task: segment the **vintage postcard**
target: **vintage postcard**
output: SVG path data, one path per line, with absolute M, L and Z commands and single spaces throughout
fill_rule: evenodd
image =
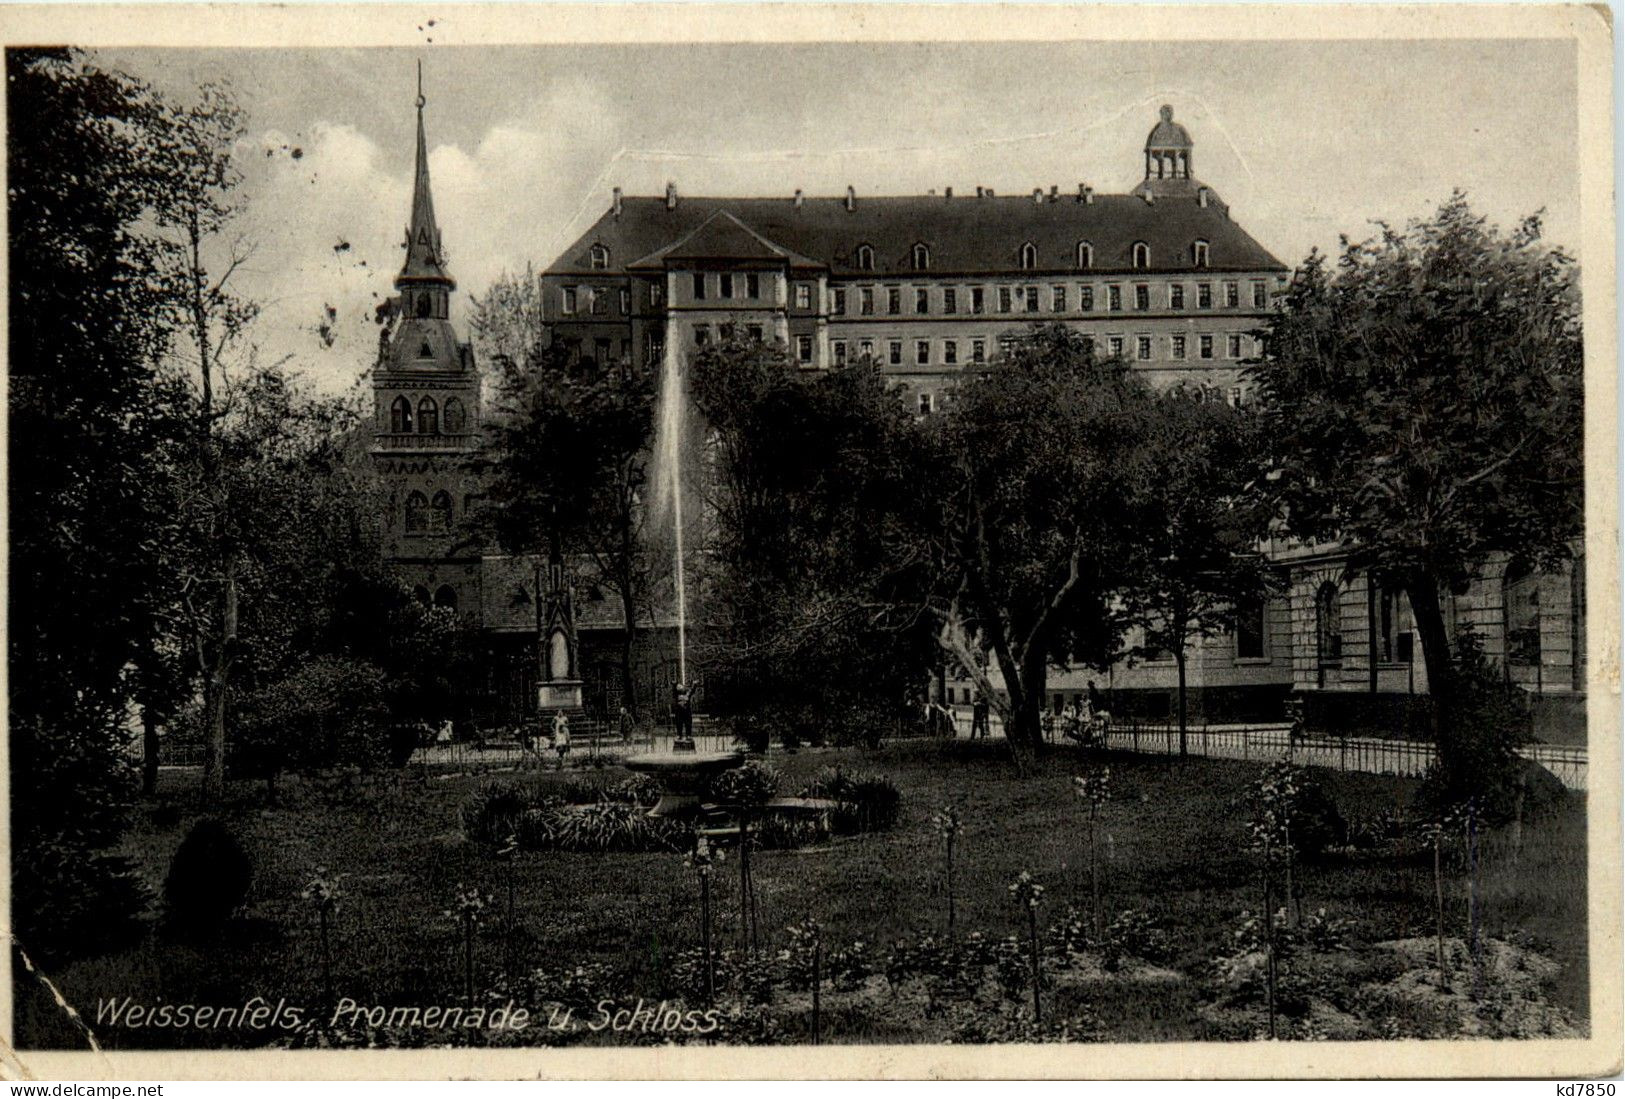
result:
M 1590 6 L 326 6 L 0 6 L 5 58 L 9 964 L 0 1073 L 14 1079 L 1593 1076 L 1621 1069 L 1617 391 L 1612 23 Z

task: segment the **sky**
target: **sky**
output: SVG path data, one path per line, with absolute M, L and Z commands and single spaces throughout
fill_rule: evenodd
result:
M 1376 219 L 1400 224 L 1431 211 L 1459 186 L 1477 209 L 1505 226 L 1544 208 L 1549 239 L 1573 250 L 1579 243 L 1576 56 L 1572 40 L 1503 40 L 593 45 L 489 47 L 96 50 L 93 56 L 184 102 L 204 81 L 228 82 L 247 116 L 237 232 L 256 246 L 237 289 L 263 306 L 251 336 L 263 357 L 286 358 L 320 390 L 338 393 L 357 385 L 377 350 L 372 305 L 391 294 L 411 193 L 416 62 L 423 62 L 433 196 L 451 270 L 459 284 L 452 317 L 465 333 L 467 303 L 504 273 L 544 267 L 608 207 L 613 185 L 631 194 L 660 194 L 669 179 L 686 195 L 844 194 L 911 194 L 989 185 L 1003 195 L 1087 183 L 1100 192 L 1128 192 L 1143 176 L 1143 141 L 1165 102 L 1193 135 L 1195 174 L 1229 203 L 1233 217 L 1280 260 L 1296 266 L 1313 247 L 1335 248 L 1340 235 L 1368 236 Z M 330 345 L 318 335 L 327 306 L 336 312 Z

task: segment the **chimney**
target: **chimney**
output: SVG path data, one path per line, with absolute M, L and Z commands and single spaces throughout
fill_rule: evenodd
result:
M 951 186 L 944 188 L 944 197 L 950 200 L 953 196 L 953 188 Z
M 802 208 L 804 200 L 803 189 L 797 188 L 794 193 L 794 204 L 797 209 Z
M 995 193 L 994 189 L 989 186 L 986 190 L 986 197 L 990 198 L 994 197 Z
M 1094 204 L 1094 193 L 1092 188 L 1080 182 L 1078 192 L 1078 200 L 1086 204 Z
M 1144 193 L 1143 198 L 1147 205 L 1155 205 L 1155 196 L 1153 192 L 1148 190 Z
M 1033 198 L 1036 203 L 1043 203 L 1043 191 L 1041 187 L 1038 188 L 1034 188 L 1033 193 Z
M 677 190 L 674 182 L 668 181 L 666 185 L 665 194 L 665 205 L 668 210 L 672 210 L 676 208 L 678 200 Z
M 1204 186 L 1198 189 L 1197 195 L 1199 206 L 1205 208 L 1209 205 L 1210 197 L 1210 189 Z
M 618 219 L 621 215 L 623 206 L 622 195 L 622 190 L 618 185 L 612 189 L 612 211 L 614 218 Z
M 853 186 L 848 185 L 845 198 L 845 207 L 848 212 L 855 210 L 855 190 Z
M 984 186 L 978 185 L 976 188 L 976 198 L 982 198 L 985 196 L 985 191 Z
M 1051 185 L 1049 197 L 1051 202 L 1054 202 L 1058 200 L 1058 185 Z

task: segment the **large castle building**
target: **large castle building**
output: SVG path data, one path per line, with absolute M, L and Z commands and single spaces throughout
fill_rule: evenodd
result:
M 1144 176 L 1127 194 L 1096 193 L 1088 184 L 998 196 L 991 189 L 900 197 L 845 195 L 725 198 L 613 193 L 607 210 L 540 275 L 547 338 L 580 363 L 625 362 L 652 368 L 666 354 L 741 335 L 784 345 L 796 367 L 812 371 L 870 359 L 922 415 L 952 400 L 957 381 L 1034 324 L 1060 322 L 1087 334 L 1102 354 L 1123 356 L 1159 388 L 1183 387 L 1196 399 L 1248 403 L 1244 364 L 1256 354 L 1255 337 L 1285 286 L 1289 269 L 1238 225 L 1219 193 L 1195 176 L 1192 138 L 1166 105 L 1144 143 Z M 375 371 L 375 462 L 391 493 L 386 529 L 388 553 L 419 598 L 452 607 L 492 645 L 486 709 L 514 717 L 530 710 L 537 679 L 538 559 L 488 552 L 468 522 L 481 496 L 473 460 L 480 450 L 481 392 L 474 356 L 446 319 L 454 282 L 446 268 L 432 204 L 420 96 L 414 193 L 393 323 Z M 1347 575 L 1340 546 L 1268 546 L 1285 579 L 1280 596 L 1244 610 L 1233 632 L 1191 643 L 1186 668 L 1192 719 L 1217 722 L 1279 719 L 1289 692 L 1320 700 L 1314 711 L 1333 724 L 1387 729 L 1418 723 L 1413 698 L 1427 688 L 1405 597 Z M 1489 654 L 1538 701 L 1537 726 L 1566 740 L 1582 729 L 1585 690 L 1583 560 L 1555 575 L 1533 575 L 1513 561 L 1486 562 L 1483 580 L 1448 600 L 1453 625 L 1478 631 Z M 1060 672 L 1050 682 L 1054 712 L 1094 679 L 1121 713 L 1169 717 L 1174 707 L 1175 663 L 1164 653 L 1097 672 Z M 587 709 L 613 715 L 619 706 L 619 610 L 589 586 L 575 593 Z M 677 672 L 668 629 L 641 630 L 635 675 L 638 708 L 659 712 Z M 950 703 L 969 703 L 973 689 L 967 680 L 946 680 L 936 687 Z

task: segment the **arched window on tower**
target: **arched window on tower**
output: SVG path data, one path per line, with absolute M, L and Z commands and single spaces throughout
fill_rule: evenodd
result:
M 430 515 L 430 529 L 437 531 L 448 531 L 451 526 L 453 511 L 453 502 L 451 496 L 444 489 L 435 493 L 429 505 Z
M 1135 242 L 1132 248 L 1132 266 L 1137 269 L 1149 268 L 1151 263 L 1149 246 L 1144 242 Z
M 1076 254 L 1076 264 L 1079 269 L 1087 269 L 1092 267 L 1093 259 L 1093 252 L 1092 245 L 1086 241 L 1081 241 L 1077 243 Z
M 911 258 L 912 268 L 918 271 L 928 270 L 930 263 L 930 252 L 928 246 L 923 243 L 917 243 L 913 246 Z
M 399 396 L 391 403 L 390 428 L 391 432 L 397 434 L 413 432 L 413 418 L 411 402 L 404 396 Z
M 1022 269 L 1030 270 L 1037 267 L 1037 253 L 1035 245 L 1031 242 L 1026 242 L 1020 248 L 1020 265 Z
M 431 595 L 427 587 L 422 585 L 418 585 L 413 588 L 412 596 L 414 600 L 422 606 L 426 607 L 431 605 Z
M 870 271 L 874 270 L 874 252 L 872 247 L 867 244 L 860 244 L 857 249 L 855 255 L 855 266 L 860 270 Z
M 1192 262 L 1195 267 L 1204 268 L 1209 267 L 1209 242 L 1205 240 L 1196 240 L 1192 246 Z
M 441 585 L 435 592 L 433 601 L 435 607 L 448 609 L 454 612 L 458 609 L 458 599 L 455 589 L 448 585 Z
M 405 500 L 404 530 L 408 533 L 421 533 L 427 529 L 429 500 L 422 492 L 412 491 Z
M 418 407 L 418 434 L 439 434 L 439 419 L 437 405 L 433 398 L 426 396 L 420 400 Z
M 462 434 L 466 428 L 466 417 L 463 404 L 458 398 L 448 397 L 445 401 L 443 409 L 443 429 L 448 434 Z

